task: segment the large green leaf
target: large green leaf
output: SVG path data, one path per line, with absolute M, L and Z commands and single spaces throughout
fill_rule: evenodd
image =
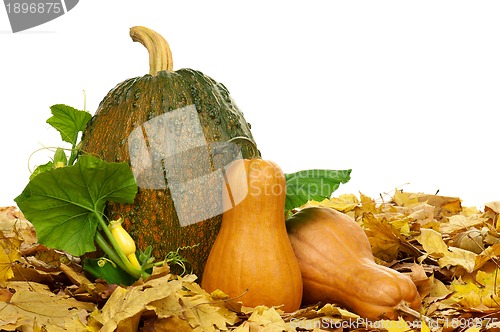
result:
M 62 139 L 64 141 L 75 145 L 77 141 L 79 132 L 83 132 L 85 129 L 92 116 L 89 112 L 78 110 L 70 106 L 62 104 L 57 104 L 50 107 L 53 116 L 48 119 L 46 122 L 59 131 Z
M 73 255 L 78 256 L 95 250 L 94 239 L 99 217 L 103 215 L 106 201 L 125 203 L 133 202 L 137 189 L 134 177 L 127 163 L 108 163 L 89 155 L 82 155 L 73 166 L 58 168 L 43 172 L 32 178 L 21 194 L 15 200 L 17 204 L 27 219 L 32 222 L 36 230 L 39 242 L 49 247 L 63 250 Z
M 306 203 L 307 201 L 312 200 L 320 201 L 331 196 L 334 191 L 338 188 L 340 184 L 348 182 L 350 178 L 351 169 L 347 170 L 325 170 L 313 169 L 311 170 L 305 170 L 289 174 L 285 174 L 286 182 L 286 188 L 287 194 L 286 199 L 285 210 L 290 210 Z

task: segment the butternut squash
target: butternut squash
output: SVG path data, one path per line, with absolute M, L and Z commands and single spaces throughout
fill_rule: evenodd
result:
M 302 293 L 302 282 L 300 269 L 287 235 L 285 224 L 284 209 L 286 195 L 285 178 L 281 169 L 273 162 L 260 159 L 235 160 L 227 169 L 225 186 L 222 191 L 223 211 L 221 228 L 209 255 L 201 282 L 202 287 L 209 292 L 219 289 L 231 297 L 247 306 L 265 305 L 270 306 L 279 306 L 286 312 L 291 312 L 300 308 Z
M 301 269 L 303 281 L 303 304 L 311 304 L 320 302 L 335 303 L 341 305 L 361 316 L 368 319 L 377 319 L 381 318 L 396 319 L 398 315 L 397 309 L 403 304 L 417 311 L 421 308 L 421 299 L 416 287 L 409 277 L 392 269 L 377 264 L 374 259 L 369 241 L 361 226 L 348 216 L 333 209 L 324 207 L 309 207 L 301 210 L 290 217 L 286 223 L 287 231 L 293 248 Z

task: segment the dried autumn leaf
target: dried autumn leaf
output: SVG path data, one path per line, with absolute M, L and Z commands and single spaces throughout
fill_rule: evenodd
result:
M 366 213 L 370 212 L 375 214 L 380 212 L 380 208 L 377 205 L 375 201 L 371 197 L 367 196 L 362 193 L 360 193 L 360 201 L 361 205 L 358 209 L 362 212 L 366 212 Z
M 432 276 L 434 286 L 427 297 L 423 298 L 423 306 L 425 309 L 427 317 L 433 317 L 434 319 L 438 319 L 442 317 L 442 313 L 448 311 L 448 314 L 444 313 L 443 316 L 457 314 L 452 304 L 444 302 L 453 294 L 454 290 L 450 287 L 446 285 L 440 280 Z
M 403 239 L 396 227 L 393 226 L 384 218 L 379 219 L 371 213 L 365 213 L 362 218 L 362 225 L 371 245 L 374 256 L 378 258 L 389 262 L 395 259 L 399 251 L 400 244 Z
M 454 235 L 452 239 L 453 246 L 479 254 L 484 250 L 484 241 L 483 232 L 475 228 L 472 228 Z
M 409 193 L 403 192 L 399 190 L 396 190 L 392 198 L 395 203 L 400 206 L 408 207 L 414 205 L 419 204 L 419 201 L 418 194 L 413 193 Z
M 439 266 L 442 267 L 455 266 L 459 266 L 465 269 L 468 273 L 472 273 L 474 271 L 475 261 L 477 254 L 470 251 L 455 247 L 449 247 L 448 251 L 444 257 L 438 259 Z
M 358 206 L 360 202 L 356 196 L 352 194 L 343 194 L 336 198 L 335 197 L 318 202 L 316 201 L 310 201 L 304 206 L 316 206 L 329 207 L 334 209 L 345 213 L 354 210 Z
M 487 219 L 477 215 L 466 216 L 464 215 L 453 215 L 448 218 L 448 222 L 444 222 L 440 223 L 439 231 L 444 234 L 455 234 L 458 232 L 464 231 L 469 228 L 476 226 L 483 225 Z
M 448 247 L 443 240 L 441 233 L 438 232 L 431 229 L 423 228 L 422 227 L 420 235 L 416 236 L 416 240 L 423 246 L 423 248 L 428 254 L 439 258 L 445 256 L 448 252 Z
M 185 332 L 189 332 L 193 331 L 191 325 L 185 320 L 179 317 L 175 316 L 169 316 L 171 317 L 161 319 L 155 318 L 145 320 L 144 325 L 143 331 L 166 331 Z
M 32 244 L 37 242 L 36 233 L 33 226 L 30 222 L 26 220 L 24 216 L 21 212 L 17 207 L 9 206 L 11 207 L 0 207 L 0 231 L 2 231 L 5 237 L 16 237 L 27 244 Z
M 13 295 L 13 289 L 12 291 L 6 288 L 0 288 L 0 302 L 9 302 Z
M 435 207 L 435 215 L 438 220 L 440 220 L 453 215 L 458 214 L 462 211 L 461 200 L 456 197 L 451 197 L 435 195 L 431 195 L 421 194 L 419 197 L 419 201 L 426 202 L 431 205 Z
M 3 233 L 0 232 L 0 285 L 3 285 L 8 280 L 14 277 L 14 272 L 12 268 L 13 262 L 14 262 L 21 258 L 19 247 L 22 242 L 18 239 L 13 237 L 11 238 L 7 238 L 3 237 Z
M 474 269 L 475 271 L 481 269 L 485 264 L 491 260 L 494 260 L 500 257 L 500 244 L 497 243 L 487 248 L 482 252 L 478 255 L 476 256 L 474 264 Z
M 407 323 L 404 319 L 400 317 L 397 321 L 389 320 L 382 320 L 378 321 L 375 323 L 377 328 L 380 329 L 386 330 L 388 332 L 406 332 L 411 330 Z
M 455 279 L 452 283 L 452 287 L 454 288 L 455 292 L 451 298 L 463 307 L 472 308 L 479 307 L 482 303 L 482 291 L 480 287 L 476 284 L 471 281 L 463 283 Z
M 500 275 L 498 269 L 489 273 L 482 271 L 478 271 L 475 278 L 465 281 L 458 279 L 452 281 L 451 286 L 455 291 L 448 301 L 453 301 L 466 310 L 471 311 L 475 311 L 484 313 L 497 312 L 500 307 L 500 297 L 497 293 L 497 286 L 500 281 Z
M 183 287 L 178 293 L 180 296 L 179 303 L 183 304 L 183 317 L 186 317 L 193 329 L 205 332 L 227 330 L 228 325 L 234 325 L 238 320 L 236 313 L 230 311 L 224 306 L 224 302 L 218 301 L 213 301 L 209 294 L 200 287 L 199 284 L 190 281 L 183 283 Z
M 205 291 L 195 282 L 197 276 L 191 275 L 174 278 L 170 274 L 165 276 L 149 279 L 145 283 L 131 286 L 127 288 L 118 287 L 113 293 L 104 306 L 100 314 L 94 316 L 95 320 L 102 324 L 101 331 L 113 331 L 118 327 L 136 329 L 143 313 L 156 314 L 158 322 L 151 319 L 148 320 L 148 325 L 157 328 L 164 326 L 175 326 L 181 330 L 188 326 L 190 330 L 203 332 L 227 330 L 229 325 L 236 323 L 239 319 L 235 313 L 228 310 L 225 306 L 223 301 L 214 301 L 209 294 Z
M 498 268 L 490 273 L 487 273 L 483 271 L 478 271 L 476 275 L 476 282 L 483 286 L 482 299 L 482 303 L 486 306 L 490 308 L 500 308 L 500 297 L 498 293 L 498 286 L 500 283 L 500 274 Z
M 455 247 L 448 247 L 442 238 L 442 234 L 431 229 L 427 229 L 423 228 L 420 235 L 415 238 L 422 245 L 424 250 L 430 255 L 438 259 L 439 267 L 457 266 L 461 266 L 469 273 L 474 271 L 475 260 L 477 255 L 475 253 Z
M 340 317 L 346 319 L 358 319 L 361 317 L 360 316 L 342 308 L 336 306 L 332 304 L 325 304 L 325 305 L 318 310 L 317 309 L 317 314 L 322 315 L 329 317 Z
M 121 287 L 117 287 L 104 306 L 100 314 L 93 317 L 103 325 L 101 329 L 102 332 L 109 331 L 114 331 L 122 321 L 133 317 L 144 312 L 148 304 L 167 297 L 181 289 L 183 283 L 179 280 L 169 280 L 170 275 L 148 281 L 142 285 L 132 286 L 127 289 Z
M 295 331 L 295 329 L 288 328 L 279 313 L 273 307 L 269 308 L 265 306 L 258 306 L 254 308 L 252 313 L 248 319 L 242 324 L 234 330 L 234 332 L 253 331 L 271 331 L 269 332 Z
M 500 213 L 500 201 L 493 201 L 485 204 L 485 210 L 489 209 L 498 214 Z
M 464 332 L 478 332 L 482 331 L 482 328 L 478 327 L 471 327 L 467 328 Z
M 425 225 L 435 220 L 434 217 L 434 206 L 430 205 L 426 203 L 422 202 L 422 203 L 406 208 L 406 213 L 408 213 L 408 219 L 417 223 L 421 225 Z
M 53 294 L 47 286 L 32 282 L 9 282 L 9 287 L 16 290 L 9 302 L 0 302 L 0 325 L 0 329 L 7 330 L 11 330 L 18 329 L 22 330 L 26 329 L 30 330 L 36 325 L 41 326 L 45 326 L 48 331 L 66 330 L 75 331 L 89 331 L 82 321 L 82 317 L 86 317 L 89 313 L 95 309 L 95 304 L 80 302 L 72 298 L 65 296 L 60 296 Z M 12 317 L 16 318 L 14 323 Z
M 426 274 L 424 267 L 420 264 L 415 263 L 410 266 L 411 272 L 408 274 L 414 283 L 417 287 L 419 294 L 423 297 L 427 296 L 434 287 L 434 279 Z

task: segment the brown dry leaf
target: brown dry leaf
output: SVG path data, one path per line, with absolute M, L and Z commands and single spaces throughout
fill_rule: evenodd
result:
M 127 288 L 117 287 L 102 309 L 100 314 L 94 316 L 95 320 L 102 324 L 101 331 L 114 331 L 121 322 L 141 314 L 145 311 L 149 303 L 165 298 L 180 290 L 183 283 L 179 280 L 169 280 L 171 276 L 166 274 L 166 276 L 148 281 L 141 285 L 133 286 Z
M 420 225 L 425 225 L 434 221 L 435 221 L 434 216 L 434 210 L 435 210 L 434 206 L 428 204 L 424 202 L 417 204 L 407 208 L 403 211 L 407 214 L 408 219 L 412 222 L 418 223 Z
M 424 268 L 421 264 L 413 263 L 410 268 L 411 272 L 408 274 L 417 287 L 418 291 L 422 298 L 426 297 L 431 291 L 434 287 L 434 280 L 433 276 L 428 276 Z
M 454 215 L 458 214 L 462 211 L 461 200 L 456 197 L 451 197 L 435 195 L 419 194 L 419 201 L 427 203 L 435 207 L 435 215 L 438 220 Z
M 446 299 L 452 295 L 453 290 L 446 286 L 444 283 L 432 276 L 431 278 L 433 283 L 432 287 L 428 295 L 423 298 L 423 307 L 427 309 L 425 313 L 428 317 L 434 314 L 436 310 L 441 310 L 444 308 L 449 309 L 449 304 L 444 305 L 441 301 Z
M 458 233 L 457 232 L 447 244 L 463 249 L 468 250 L 477 254 L 481 254 L 485 248 L 485 239 L 484 232 L 474 227 Z
M 159 319 L 157 318 L 150 319 L 146 319 L 144 323 L 144 328 L 140 331 L 145 332 L 170 331 L 181 332 L 189 332 L 193 331 L 191 325 L 185 320 L 176 316 L 169 316 L 171 317 Z
M 32 244 L 37 242 L 36 233 L 32 224 L 24 218 L 24 216 L 14 205 L 9 207 L 0 207 L 0 231 L 2 231 L 6 237 L 16 237 L 28 245 Z
M 31 281 L 35 282 L 49 285 L 58 282 L 62 282 L 64 278 L 63 274 L 58 268 L 57 270 L 45 271 L 38 267 L 32 265 L 28 263 L 26 259 L 23 257 L 13 266 L 14 276 L 10 281 Z
M 53 330 L 89 331 L 85 325 L 85 319 L 89 313 L 95 309 L 95 305 L 91 303 L 83 303 L 66 296 L 60 296 L 53 294 L 47 286 L 32 282 L 19 282 L 9 282 L 8 287 L 15 290 L 15 292 L 9 302 L 0 302 L 0 323 L 3 323 L 0 328 L 5 330 L 24 329 L 32 330 L 34 326 L 44 327 Z M 16 318 L 14 322 L 13 317 Z
M 188 325 L 192 331 L 215 331 L 228 330 L 228 326 L 235 324 L 238 320 L 236 313 L 228 310 L 224 305 L 224 301 L 216 301 L 195 282 L 196 277 L 192 275 L 174 278 L 170 274 L 160 277 L 148 280 L 146 282 L 125 288 L 117 287 L 102 309 L 101 313 L 94 315 L 94 319 L 102 325 L 101 331 L 113 331 L 119 326 L 123 328 L 136 328 L 143 314 L 148 313 L 154 313 L 155 318 L 147 318 L 149 328 L 160 328 L 164 326 L 175 326 L 181 330 Z

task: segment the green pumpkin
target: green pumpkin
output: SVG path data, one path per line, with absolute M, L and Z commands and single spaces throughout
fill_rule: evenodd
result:
M 132 40 L 141 42 L 148 49 L 150 57 L 150 73 L 142 77 L 132 78 L 120 83 L 106 95 L 83 134 L 81 150 L 110 162 L 129 162 L 138 183 L 138 193 L 133 204 L 108 203 L 105 214 L 111 219 L 123 218 L 124 226 L 135 240 L 139 249 L 143 250 L 151 244 L 156 260 L 163 260 L 168 253 L 182 247 L 190 247 L 180 253 L 190 261 L 194 273 L 201 277 L 206 260 L 220 228 L 222 212 L 220 208 L 221 196 L 219 184 L 224 166 L 234 159 L 254 157 L 259 155 L 248 124 L 223 85 L 198 71 L 190 69 L 172 70 L 172 59 L 168 44 L 160 35 L 145 27 L 135 27 L 131 29 Z

